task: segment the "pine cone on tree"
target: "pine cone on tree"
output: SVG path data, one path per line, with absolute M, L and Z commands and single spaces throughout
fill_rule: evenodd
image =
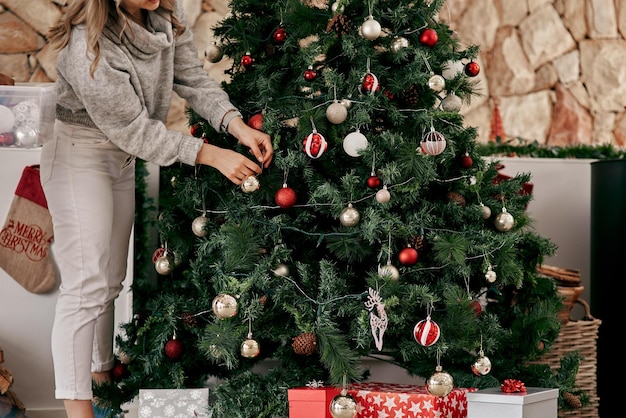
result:
M 196 327 L 198 320 L 197 321 L 197 316 L 189 312 L 185 312 L 182 316 L 182 319 L 185 324 L 186 325 L 191 328 L 192 328 Z
M 293 338 L 292 347 L 296 354 L 308 356 L 314 354 L 317 348 L 317 338 L 315 334 L 310 332 L 305 332 Z
M 418 88 L 414 85 L 411 85 L 408 90 L 403 93 L 401 97 L 401 101 L 405 106 L 410 107 L 414 107 L 418 104 L 419 96 Z
M 352 30 L 352 23 L 345 16 L 341 14 L 337 14 L 330 19 L 327 25 L 326 32 L 334 32 L 341 36 L 348 33 Z
M 563 398 L 566 403 L 566 404 L 575 409 L 583 408 L 582 407 L 582 403 L 581 398 L 569 392 L 564 392 L 563 394 Z

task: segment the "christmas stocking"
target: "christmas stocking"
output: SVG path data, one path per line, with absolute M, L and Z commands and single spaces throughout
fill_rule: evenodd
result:
M 5 222 L 0 233 L 0 267 L 28 291 L 38 294 L 47 293 L 54 289 L 56 285 L 56 270 L 50 252 L 50 244 L 53 238 L 52 221 L 40 180 L 38 165 L 25 167 L 16 190 Z

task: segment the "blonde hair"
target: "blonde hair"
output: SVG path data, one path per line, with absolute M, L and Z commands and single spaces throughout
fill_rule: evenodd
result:
M 48 40 L 52 47 L 59 50 L 65 47 L 69 43 L 72 27 L 85 23 L 87 34 L 87 57 L 92 56 L 93 60 L 89 70 L 93 79 L 100 57 L 99 40 L 110 18 L 118 32 L 119 38 L 123 39 L 129 27 L 128 23 L 131 18 L 120 5 L 120 0 L 72 0 L 66 11 L 56 24 L 50 27 L 48 34 Z M 176 37 L 186 30 L 174 13 L 175 0 L 161 0 L 157 12 L 169 17 Z

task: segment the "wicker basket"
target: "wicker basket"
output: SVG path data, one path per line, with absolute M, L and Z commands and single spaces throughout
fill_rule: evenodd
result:
M 581 304 L 585 310 L 585 316 L 579 320 L 570 320 L 562 325 L 560 333 L 549 352 L 542 356 L 536 363 L 548 364 L 553 371 L 560 367 L 560 359 L 569 352 L 577 351 L 582 358 L 575 382 L 577 386 L 588 394 L 590 403 L 586 407 L 570 410 L 559 410 L 559 417 L 598 418 L 598 410 L 599 398 L 597 394 L 597 344 L 598 332 L 601 321 L 591 315 L 588 303 L 582 299 L 578 299 L 575 303 Z

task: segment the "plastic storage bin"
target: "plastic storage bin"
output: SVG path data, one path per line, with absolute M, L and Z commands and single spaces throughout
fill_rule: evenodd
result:
M 0 86 L 0 148 L 5 147 L 33 148 L 41 145 L 48 139 L 52 137 L 55 117 L 56 97 L 56 88 L 54 83 L 17 83 L 13 86 Z

